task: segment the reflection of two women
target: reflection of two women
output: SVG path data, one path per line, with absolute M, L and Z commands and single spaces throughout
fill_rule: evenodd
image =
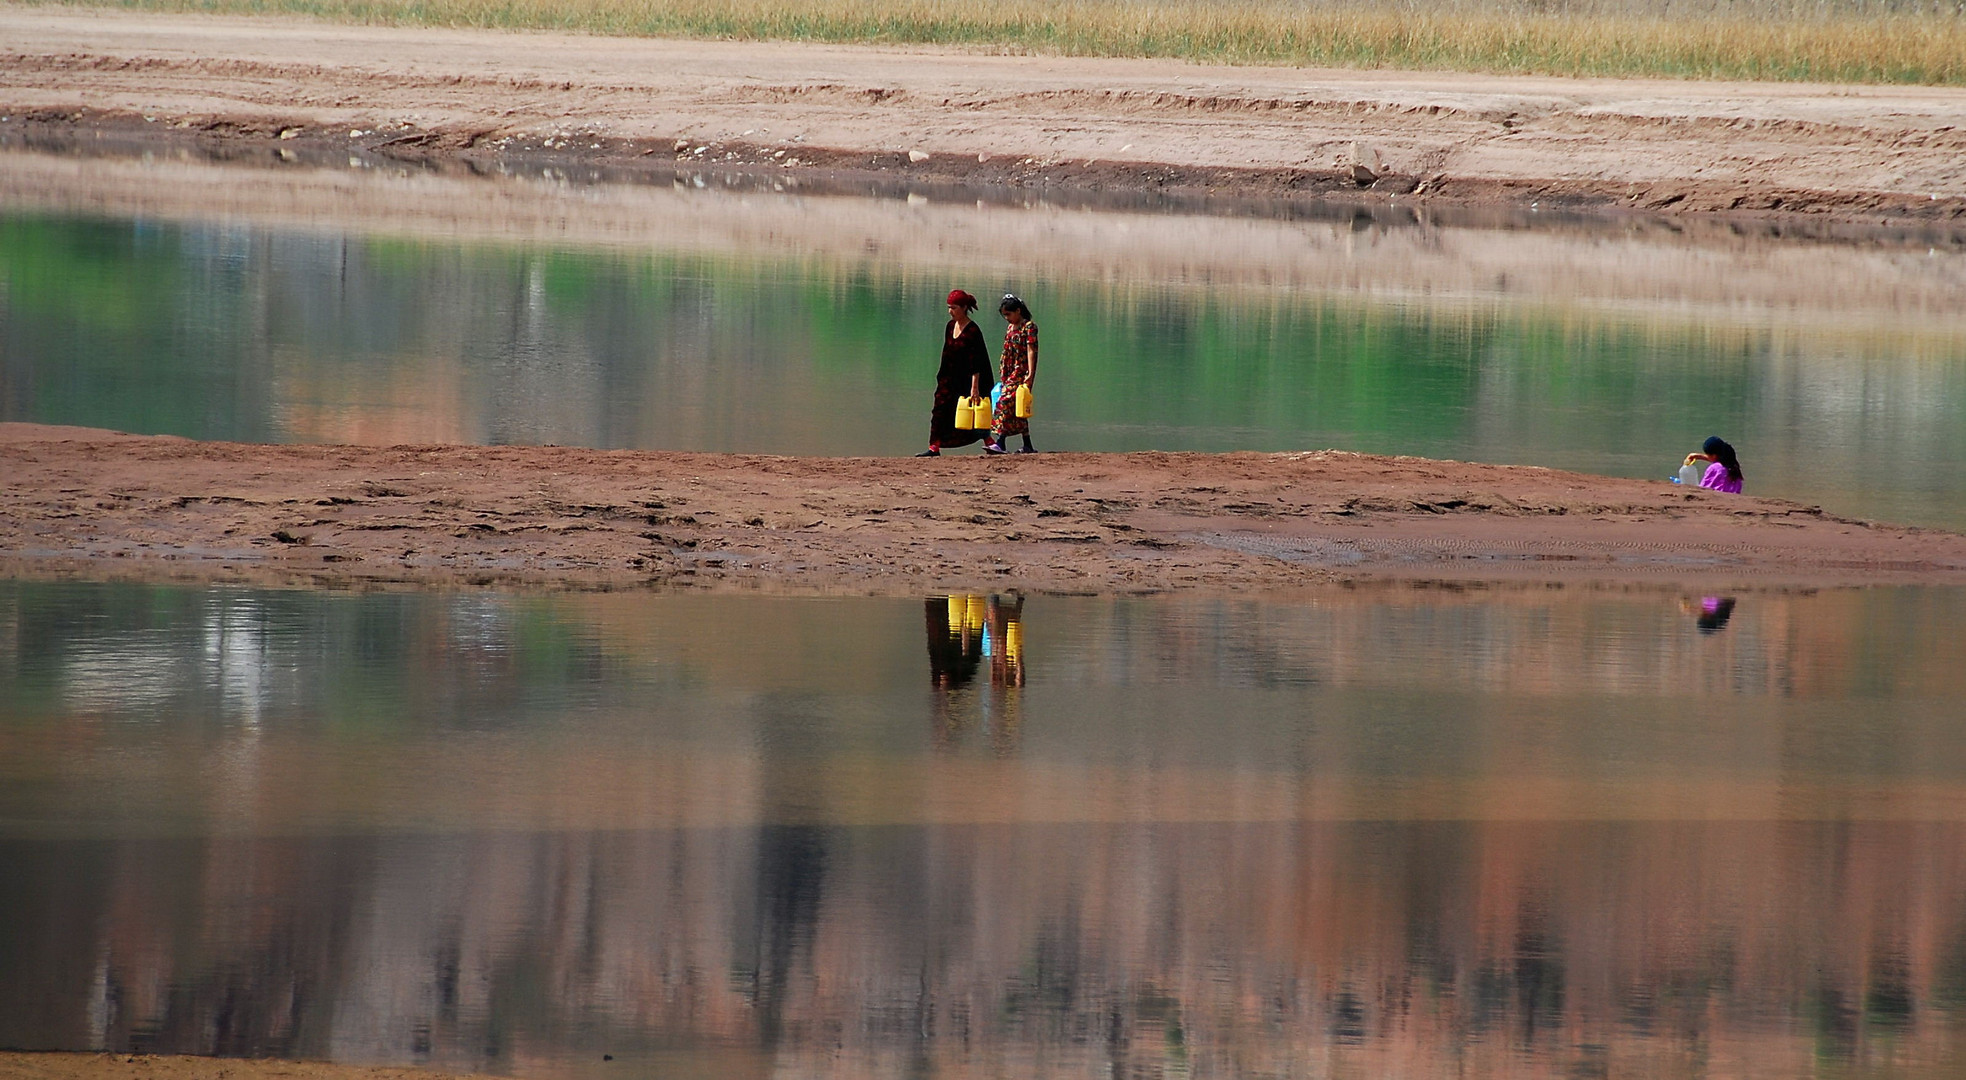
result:
M 937 743 L 952 743 L 968 725 L 973 713 L 979 711 L 1000 751 L 1010 749 L 1019 721 L 1018 692 L 1025 682 L 1023 646 L 1023 597 L 1016 595 L 953 594 L 926 600 L 925 612 L 931 680 L 935 693 L 935 725 Z M 981 668 L 988 671 L 988 689 L 973 706 L 965 690 Z

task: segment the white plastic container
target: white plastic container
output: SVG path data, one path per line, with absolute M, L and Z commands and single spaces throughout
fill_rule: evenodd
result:
M 1678 482 L 1687 486 L 1698 486 L 1703 474 L 1699 465 L 1694 462 L 1685 462 L 1678 471 Z

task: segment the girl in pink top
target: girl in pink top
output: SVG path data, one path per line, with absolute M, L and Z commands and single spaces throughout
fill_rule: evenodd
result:
M 1743 475 L 1733 446 L 1717 436 L 1713 436 L 1704 441 L 1701 452 L 1688 455 L 1687 461 L 1704 460 L 1710 463 L 1698 486 L 1727 493 L 1741 493 L 1743 485 Z

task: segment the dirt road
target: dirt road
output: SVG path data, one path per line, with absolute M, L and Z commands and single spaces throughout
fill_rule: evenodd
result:
M 1793 503 L 1539 469 L 1322 452 L 1287 454 L 1051 454 L 1000 458 L 840 459 L 607 451 L 553 447 L 374 447 L 224 444 L 11 424 L 0 426 L 0 576 L 82 575 L 253 581 L 698 586 L 807 591 L 894 593 L 1005 586 L 1058 591 L 1276 588 L 1336 580 L 1390 579 L 1669 582 L 1755 587 L 1897 582 L 1966 583 L 1966 535 L 1851 522 Z
M 518 154 L 590 161 L 714 164 L 793 174 L 827 170 L 1014 185 L 1347 194 L 1412 202 L 1644 208 L 1669 212 L 1811 212 L 1874 220 L 1966 222 L 1966 90 L 1607 80 L 1197 66 L 1173 61 L 1028 57 L 914 49 L 602 38 L 575 35 L 347 26 L 298 21 L 0 6 L 0 138 L 29 129 L 132 130 L 152 138 L 225 142 L 265 155 L 340 148 L 405 158 L 495 161 Z M 1352 169 L 1362 155 L 1377 177 L 1361 183 Z

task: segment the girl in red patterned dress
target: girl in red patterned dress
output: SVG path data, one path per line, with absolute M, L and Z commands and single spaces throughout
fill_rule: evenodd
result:
M 1001 390 L 994 408 L 991 436 L 983 448 L 990 454 L 1009 453 L 1005 445 L 1006 437 L 1014 434 L 1022 437 L 1021 453 L 1035 452 L 1030 436 L 1028 419 L 1016 416 L 1016 391 L 1019 386 L 1030 386 L 1034 391 L 1038 362 L 1038 329 L 1025 302 L 1013 294 L 1007 294 L 1000 303 L 999 312 L 1008 323 L 1003 350 L 1000 358 Z

